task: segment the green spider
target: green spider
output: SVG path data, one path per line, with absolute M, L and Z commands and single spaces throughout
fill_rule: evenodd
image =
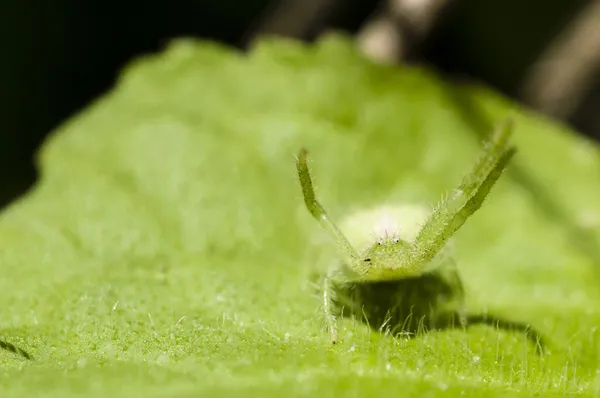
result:
M 327 329 L 332 343 L 339 341 L 335 317 L 349 315 L 367 320 L 371 326 L 380 330 L 387 326 L 393 334 L 413 334 L 422 327 L 429 329 L 443 329 L 458 325 L 462 327 L 479 323 L 492 324 L 500 328 L 525 330 L 541 350 L 541 337 L 527 325 L 482 315 L 468 316 L 465 312 L 463 283 L 450 253 L 449 239 L 481 205 L 517 150 L 509 143 L 513 124 L 508 121 L 499 126 L 486 144 L 471 170 L 441 204 L 431 212 L 419 205 L 381 206 L 356 213 L 342 222 L 340 228 L 333 222 L 315 196 L 312 180 L 307 163 L 307 149 L 302 149 L 298 155 L 296 164 L 306 207 L 333 239 L 346 260 L 329 270 L 322 279 L 322 300 Z M 364 230 L 365 224 L 372 224 L 378 239 L 348 239 L 342 231 Z

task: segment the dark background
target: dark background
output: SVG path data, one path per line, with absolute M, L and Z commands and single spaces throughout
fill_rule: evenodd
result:
M 282 1 L 250 0 L 113 1 L 109 0 L 56 0 L 52 2 L 29 0 L 3 0 L 0 4 L 0 31 L 2 54 L 0 66 L 0 113 L 2 130 L 0 136 L 0 206 L 4 205 L 28 189 L 37 177 L 34 162 L 35 151 L 48 133 L 95 98 L 110 89 L 122 66 L 137 55 L 159 51 L 174 37 L 191 36 L 215 40 L 244 49 L 262 30 L 261 23 L 281 6 Z M 511 96 L 516 96 L 525 71 L 549 43 L 588 1 L 576 0 L 454 0 L 444 11 L 434 28 L 420 46 L 415 58 L 417 62 L 427 63 L 451 78 L 471 79 L 485 83 Z M 320 12 L 312 17 L 295 36 L 304 40 L 312 40 L 325 30 L 333 28 L 355 33 L 373 13 L 382 6 L 382 2 L 365 0 L 326 0 Z M 595 109 L 600 96 L 596 89 L 567 121 L 584 133 L 596 137 L 600 135 Z

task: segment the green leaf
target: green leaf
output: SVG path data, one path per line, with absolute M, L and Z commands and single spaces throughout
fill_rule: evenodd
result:
M 2 397 L 45 396 L 202 396 L 206 395 L 311 396 L 383 396 L 387 395 L 482 396 L 583 393 L 593 397 L 600 387 L 598 374 L 600 309 L 599 300 L 600 150 L 568 129 L 537 117 L 482 87 L 459 87 L 422 68 L 377 66 L 362 58 L 346 37 L 330 36 L 311 46 L 280 40 L 264 40 L 247 56 L 211 43 L 179 40 L 162 53 L 130 64 L 115 88 L 59 129 L 45 144 L 39 155 L 41 178 L 34 189 L 0 215 L 0 297 L 2 309 L 1 337 L 36 357 L 29 362 L 7 351 L 0 352 Z M 550 340 L 551 354 L 539 357 L 523 335 L 487 326 L 427 333 L 409 340 L 382 335 L 359 321 L 342 320 L 341 343 L 332 347 L 322 327 L 319 301 L 308 279 L 318 257 L 336 261 L 335 248 L 317 244 L 323 233 L 305 208 L 295 170 L 294 155 L 301 146 L 309 148 L 319 197 L 335 220 L 361 207 L 404 201 L 434 205 L 444 193 L 455 187 L 477 156 L 480 143 L 493 124 L 507 116 L 515 118 L 517 155 L 482 207 L 455 236 L 455 256 L 466 285 L 470 312 L 488 311 L 533 325 Z

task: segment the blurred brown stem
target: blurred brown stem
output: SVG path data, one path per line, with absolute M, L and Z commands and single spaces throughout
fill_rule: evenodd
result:
M 317 29 L 320 22 L 326 20 L 329 15 L 340 5 L 341 0 L 280 0 L 274 2 L 265 12 L 263 16 L 255 28 L 250 31 L 245 44 L 250 44 L 257 37 L 265 35 L 275 35 L 300 39 L 307 39 L 314 33 L 313 30 Z
M 423 41 L 434 26 L 440 13 L 450 1 L 446 0 L 388 0 L 382 10 L 374 14 L 359 33 L 357 39 L 359 45 L 365 54 L 377 61 L 384 63 L 395 63 L 405 59 L 416 46 Z
M 568 119 L 581 103 L 592 88 L 593 81 L 600 66 L 600 0 L 592 0 L 554 41 L 550 45 L 537 62 L 533 64 L 522 85 L 522 98 L 526 103 L 543 112 L 559 118 Z

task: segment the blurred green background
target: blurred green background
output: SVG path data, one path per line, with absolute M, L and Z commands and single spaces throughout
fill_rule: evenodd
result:
M 161 50 L 172 38 L 186 36 L 209 38 L 244 49 L 263 30 L 261 24 L 280 9 L 288 6 L 301 16 L 304 7 L 314 7 L 313 15 L 304 20 L 298 17 L 299 27 L 295 32 L 278 32 L 276 28 L 266 32 L 293 36 L 303 40 L 312 40 L 328 29 L 339 29 L 355 33 L 376 13 L 386 7 L 386 2 L 363 0 L 308 0 L 304 2 L 256 0 L 106 1 L 90 0 L 86 1 L 62 0 L 47 2 L 28 0 L 5 0 L 0 3 L 0 32 L 2 55 L 0 66 L 0 109 L 2 124 L 0 139 L 0 205 L 5 205 L 28 189 L 36 178 L 35 151 L 48 133 L 95 98 L 110 89 L 121 68 L 137 56 Z M 481 81 L 513 97 L 517 97 L 522 80 L 529 67 L 588 2 L 583 0 L 531 0 L 526 2 L 514 0 L 461 0 L 449 1 L 426 38 L 418 47 L 414 61 L 428 64 L 445 73 L 448 78 Z M 600 129 L 595 110 L 597 90 L 590 90 L 590 94 L 566 121 L 588 136 L 600 137 Z

